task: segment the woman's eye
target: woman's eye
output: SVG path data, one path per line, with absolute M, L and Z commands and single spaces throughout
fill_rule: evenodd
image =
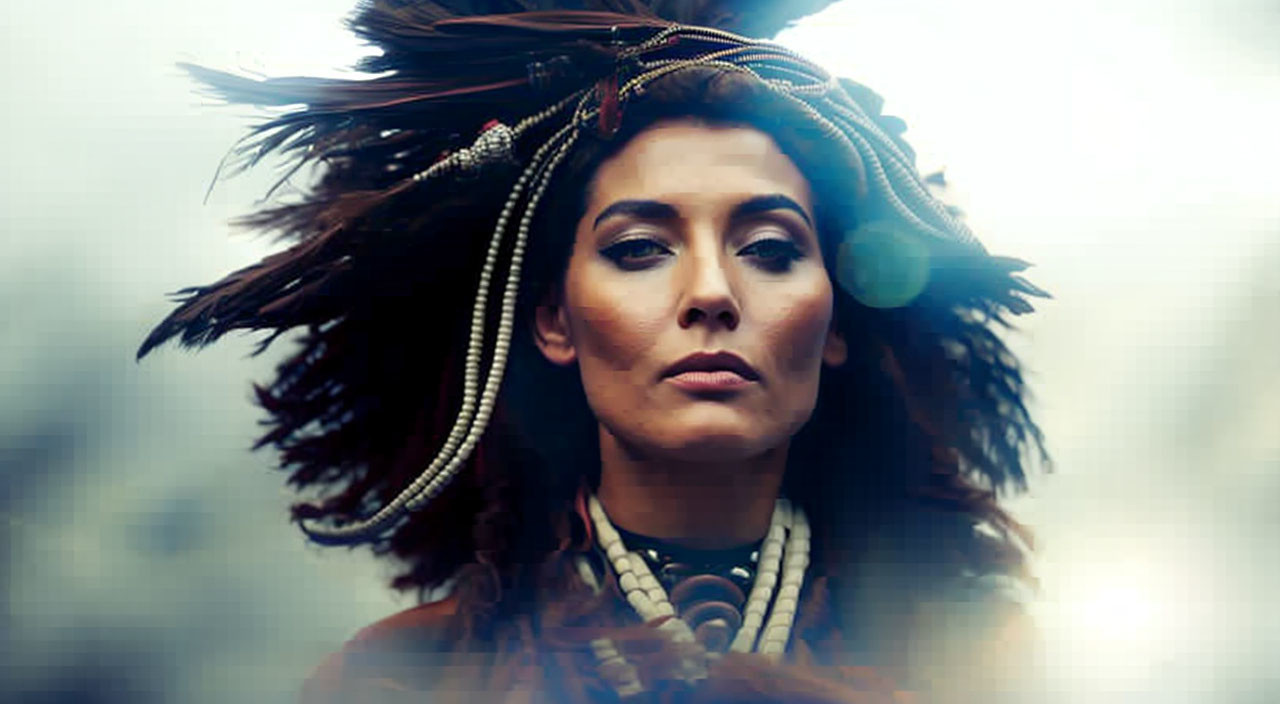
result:
M 770 271 L 779 272 L 787 271 L 793 262 L 802 258 L 803 254 L 795 244 L 787 240 L 779 239 L 762 239 L 749 245 L 740 251 L 740 255 L 750 256 L 759 259 L 764 267 Z
M 656 257 L 668 252 L 667 248 L 652 239 L 642 238 L 634 238 L 618 242 L 602 250 L 601 253 L 622 268 L 640 268 Z

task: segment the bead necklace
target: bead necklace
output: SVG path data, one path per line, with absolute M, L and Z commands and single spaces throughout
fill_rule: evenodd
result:
M 672 597 L 673 604 L 679 604 L 672 593 L 676 586 L 692 576 L 714 576 L 730 583 L 744 594 L 742 602 L 753 583 L 764 538 L 732 548 L 709 550 L 687 548 L 659 539 L 633 533 L 615 526 L 629 552 L 636 552 L 645 559 L 651 571 Z
M 703 635 L 705 624 L 709 632 L 737 629 L 727 649 L 731 652 L 757 652 L 776 660 L 784 653 L 790 636 L 805 571 L 809 563 L 810 534 L 807 520 L 802 510 L 783 499 L 778 499 L 760 551 L 756 575 L 740 623 L 735 625 L 722 616 L 699 625 L 699 635 Z M 619 586 L 628 602 L 645 623 L 656 621 L 658 629 L 667 633 L 675 643 L 685 644 L 694 655 L 683 659 L 681 677 L 692 682 L 706 678 L 707 664 L 720 656 L 719 649 L 708 650 L 705 638 L 699 638 L 682 615 L 677 614 L 670 597 L 652 573 L 644 557 L 628 550 L 597 498 L 589 494 L 587 506 L 600 547 L 617 575 Z M 644 691 L 634 668 L 618 651 L 610 638 L 600 638 L 590 642 L 602 675 L 623 698 Z M 585 556 L 579 556 L 575 564 L 583 580 L 596 592 L 601 588 L 594 570 Z

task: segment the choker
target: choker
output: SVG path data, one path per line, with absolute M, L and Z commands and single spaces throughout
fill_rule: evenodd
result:
M 757 652 L 776 660 L 780 659 L 790 638 L 804 576 L 809 561 L 810 529 L 803 511 L 783 499 L 777 500 L 768 531 L 761 543 L 723 551 L 693 550 L 614 528 L 596 497 L 587 495 L 587 507 L 606 566 L 611 566 L 624 597 L 643 621 L 665 632 L 690 654 L 681 661 L 678 675 L 691 684 L 707 676 L 707 665 L 725 652 Z M 603 678 L 611 684 L 622 698 L 644 691 L 634 667 L 619 652 L 610 638 L 600 638 L 590 642 Z M 602 588 L 587 556 L 578 556 L 576 563 L 580 576 L 596 593 Z M 750 582 L 747 590 L 738 582 Z
M 642 535 L 614 526 L 624 545 L 643 559 L 660 584 L 669 592 L 685 579 L 700 575 L 713 575 L 726 579 L 745 592 L 749 591 L 757 571 L 764 538 L 734 547 L 722 549 L 700 549 L 681 546 L 662 539 Z M 598 553 L 605 558 L 602 548 L 597 547 Z

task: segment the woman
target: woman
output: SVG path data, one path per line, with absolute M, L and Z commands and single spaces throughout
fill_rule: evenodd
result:
M 384 76 L 365 82 L 287 80 L 254 82 L 192 69 L 232 100 L 308 107 L 272 121 L 240 152 L 248 165 L 276 149 L 327 168 L 303 202 L 265 210 L 247 221 L 299 240 L 293 247 L 209 286 L 186 290 L 181 306 L 145 341 L 141 353 L 178 334 L 186 344 L 206 344 L 232 328 L 285 331 L 304 326 L 301 348 L 257 394 L 275 426 L 259 443 L 277 445 L 297 487 L 338 487 L 322 503 L 296 505 L 294 518 L 319 543 L 368 543 L 408 564 L 392 586 L 445 596 L 368 627 L 317 670 L 304 688 L 303 701 L 903 701 L 912 690 L 926 701 L 987 701 L 1016 690 L 1011 676 L 1026 660 L 1025 619 L 1005 587 L 1027 581 L 1014 523 L 996 506 L 994 489 L 1023 483 L 1023 451 L 1039 448 L 1039 434 L 1024 408 L 1017 364 L 990 328 L 1040 292 L 1013 274 L 1026 264 L 988 255 L 951 211 L 927 193 L 896 120 L 879 115 L 879 98 L 852 81 L 837 81 L 786 49 L 704 26 L 762 31 L 758 15 L 734 14 L 713 3 L 598 3 L 612 12 L 563 11 L 457 18 L 438 4 L 373 3 L 353 23 L 385 52 L 363 67 Z

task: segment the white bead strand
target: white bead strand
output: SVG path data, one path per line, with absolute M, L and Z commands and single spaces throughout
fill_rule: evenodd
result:
M 464 440 L 476 409 L 480 367 L 480 349 L 483 344 L 485 311 L 487 307 L 488 289 L 510 215 L 533 175 L 543 167 L 546 156 L 569 131 L 571 126 L 566 126 L 543 145 L 516 182 L 495 226 L 481 273 L 473 314 L 464 371 L 463 404 L 443 446 L 431 463 L 417 478 L 389 503 L 372 516 L 364 520 L 336 527 L 319 527 L 302 524 L 303 531 L 320 542 L 356 540 L 378 532 L 388 524 L 419 505 L 415 500 L 423 497 L 423 489 L 439 476 L 451 474 L 450 470 L 461 464 L 469 453 L 459 453 L 459 443 L 466 444 Z
M 407 503 L 406 510 L 416 510 L 436 496 L 452 478 L 479 441 L 486 427 L 496 401 L 498 390 L 505 368 L 514 327 L 515 308 L 523 259 L 533 216 L 556 168 L 574 144 L 579 133 L 575 130 L 567 128 L 559 133 L 568 135 L 549 160 L 539 178 L 522 217 L 512 251 L 507 283 L 504 290 L 492 361 L 473 426 L 454 460 L 415 497 Z
M 395 519 L 426 504 L 449 482 L 477 444 L 488 422 L 505 366 L 513 325 L 515 301 L 524 249 L 533 215 L 555 169 L 576 140 L 581 121 L 574 119 L 559 130 L 539 148 L 514 186 L 498 218 L 482 270 L 473 312 L 471 330 L 464 369 L 463 405 L 443 447 L 429 466 L 393 500 L 368 519 L 336 527 L 312 527 L 302 524 L 304 532 L 321 542 L 353 541 L 379 532 Z M 535 181 L 534 189 L 522 215 L 510 264 L 494 351 L 484 391 L 477 405 L 476 398 L 480 367 L 480 349 L 483 344 L 485 312 L 487 308 L 488 290 L 507 223 L 526 186 Z M 536 122 L 552 114 L 568 103 L 568 99 L 531 118 Z M 578 113 L 582 112 L 589 94 L 584 91 L 579 98 Z M 515 132 L 521 132 L 533 123 L 522 121 Z
M 796 509 L 791 514 L 792 521 L 786 546 L 781 586 L 777 592 L 772 609 L 757 651 L 776 659 L 784 653 L 790 636 L 798 606 L 799 595 L 804 575 L 809 563 L 810 541 L 810 529 L 803 511 Z
M 598 638 L 590 641 L 590 647 L 596 659 L 602 675 L 614 688 L 621 699 L 640 693 L 643 689 L 636 670 L 620 653 L 610 638 Z M 580 576 L 587 585 L 596 595 L 601 590 L 601 586 L 589 561 L 585 556 L 580 555 L 575 558 L 575 565 Z
M 730 646 L 730 652 L 757 652 L 776 660 L 785 652 L 797 611 L 799 595 L 809 561 L 810 529 L 803 511 L 784 499 L 778 499 L 761 549 L 757 573 L 746 606 L 742 623 Z M 719 656 L 703 649 L 688 624 L 677 616 L 666 592 L 653 576 L 643 556 L 628 551 L 597 498 L 588 494 L 587 508 L 598 542 L 618 576 L 618 585 L 629 603 L 645 623 L 667 616 L 656 628 L 669 634 L 673 642 L 697 648 L 696 655 L 682 660 L 682 677 L 690 682 L 705 678 L 707 663 Z M 592 647 L 603 669 L 607 663 L 616 671 L 619 661 L 625 663 L 612 644 L 601 641 Z M 590 569 L 584 558 L 579 558 L 579 570 Z M 583 579 L 589 584 L 598 584 L 593 573 Z
M 789 504 L 783 499 L 779 499 L 775 508 L 767 535 L 761 547 L 757 573 L 743 613 L 743 622 L 730 645 L 729 652 L 752 652 L 756 639 L 769 607 L 773 589 L 781 562 L 786 526 L 789 521 Z

